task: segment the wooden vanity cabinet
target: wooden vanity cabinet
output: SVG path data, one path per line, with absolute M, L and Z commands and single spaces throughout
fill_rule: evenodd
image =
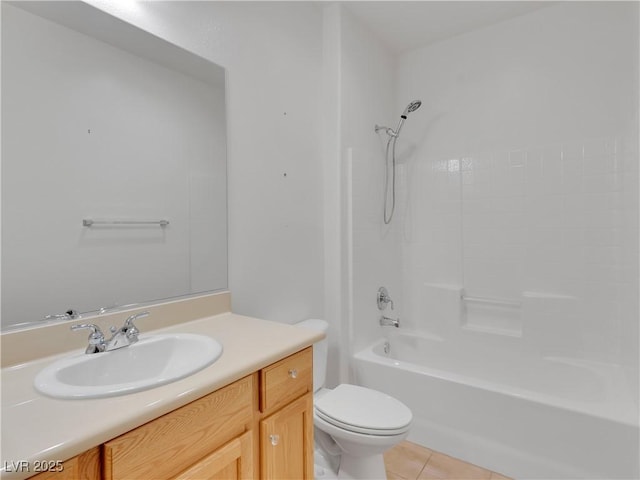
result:
M 262 416 L 260 423 L 260 456 L 261 478 L 266 480 L 303 479 L 314 479 L 313 450 L 313 380 L 312 349 L 308 348 L 267 367 L 260 372 L 260 401 Z
M 32 477 L 37 480 L 126 480 L 199 480 L 264 479 L 268 480 L 313 479 L 313 422 L 312 351 L 309 347 L 197 400 L 166 414 L 64 463 L 65 468 L 62 472 Z

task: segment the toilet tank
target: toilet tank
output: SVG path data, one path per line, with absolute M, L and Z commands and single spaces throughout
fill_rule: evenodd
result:
M 325 385 L 326 378 L 328 351 L 328 341 L 326 337 L 322 340 L 317 342 L 313 345 L 313 382 L 314 392 L 316 392 Z M 308 319 L 298 323 L 295 325 L 313 330 L 323 332 L 326 336 L 328 329 L 328 322 L 321 319 Z

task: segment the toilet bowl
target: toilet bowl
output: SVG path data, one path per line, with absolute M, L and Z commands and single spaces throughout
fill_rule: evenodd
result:
M 314 403 L 314 424 L 316 431 L 316 448 L 321 449 L 324 457 L 340 457 L 333 465 L 339 465 L 334 473 L 341 479 L 382 479 L 386 477 L 382 453 L 400 442 L 408 435 L 412 419 L 412 414 L 409 408 L 395 398 L 381 392 L 356 385 L 342 384 L 333 389 L 324 388 L 326 377 L 327 339 L 313 345 Z M 311 319 L 297 324 L 303 327 L 326 332 L 329 324 L 323 320 Z

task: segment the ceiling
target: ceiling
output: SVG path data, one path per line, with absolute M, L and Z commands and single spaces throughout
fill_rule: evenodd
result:
M 450 1 L 349 1 L 342 3 L 384 43 L 395 52 L 399 53 L 444 40 L 451 37 L 530 12 L 554 4 L 549 1 Z

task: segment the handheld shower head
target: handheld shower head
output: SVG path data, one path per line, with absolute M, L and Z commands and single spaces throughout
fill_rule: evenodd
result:
M 408 113 L 411 113 L 415 111 L 421 106 L 422 102 L 419 100 L 414 100 L 407 105 L 400 117 L 400 120 L 396 129 L 394 130 L 388 127 L 377 125 L 375 127 L 375 131 L 376 133 L 383 129 L 390 137 L 397 138 L 403 125 Z
M 383 129 L 388 136 L 387 147 L 385 158 L 385 188 L 384 211 L 383 219 L 385 224 L 389 224 L 393 216 L 395 205 L 395 169 L 396 165 L 395 152 L 396 143 L 405 120 L 408 114 L 417 110 L 423 103 L 419 100 L 414 100 L 407 105 L 400 117 L 400 120 L 395 131 L 388 127 L 375 125 L 375 133 Z M 390 212 L 388 212 L 389 188 L 391 182 L 391 203 Z M 389 181 L 389 167 L 391 163 L 391 172 L 392 178 L 390 183 Z
M 407 114 L 410 113 L 414 112 L 416 110 L 421 106 L 422 102 L 419 100 L 415 100 L 407 105 L 402 115 L 406 117 Z
M 395 137 L 398 137 L 402 127 L 407 117 L 407 114 L 415 111 L 421 106 L 422 102 L 419 100 L 415 100 L 408 104 L 402 114 L 399 122 L 394 134 Z

